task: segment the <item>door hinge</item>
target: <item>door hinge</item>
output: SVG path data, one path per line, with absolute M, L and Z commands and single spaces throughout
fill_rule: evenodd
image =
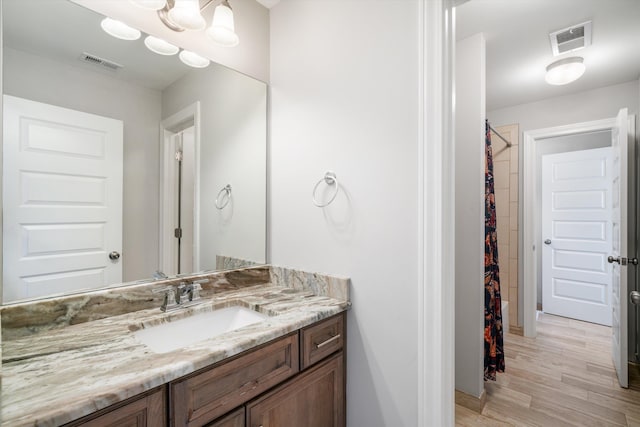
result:
M 183 152 L 181 150 L 177 150 L 175 153 L 175 157 L 176 161 L 181 162 L 183 159 Z
M 181 228 L 178 228 L 174 229 L 174 234 L 175 238 L 181 239 L 182 237 L 182 230 Z

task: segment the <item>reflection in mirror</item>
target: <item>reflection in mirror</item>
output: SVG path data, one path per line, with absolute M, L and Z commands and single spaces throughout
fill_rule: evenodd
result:
M 146 35 L 135 41 L 118 40 L 104 32 L 100 26 L 103 16 L 65 0 L 3 0 L 3 303 L 80 291 L 150 278 L 158 271 L 168 275 L 264 263 L 266 242 L 266 84 L 214 63 L 203 69 L 188 68 L 176 55 L 166 56 L 151 52 L 143 42 Z

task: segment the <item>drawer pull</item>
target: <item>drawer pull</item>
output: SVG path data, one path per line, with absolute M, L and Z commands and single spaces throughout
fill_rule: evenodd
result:
M 317 344 L 316 343 L 316 348 L 318 349 L 324 346 L 329 344 L 334 341 L 335 341 L 340 338 L 340 336 L 342 335 L 338 334 L 334 336 L 321 343 Z
M 252 391 L 256 389 L 258 385 L 258 381 L 257 380 L 253 380 L 248 382 L 241 386 L 240 391 L 240 396 L 242 396 L 248 392 Z

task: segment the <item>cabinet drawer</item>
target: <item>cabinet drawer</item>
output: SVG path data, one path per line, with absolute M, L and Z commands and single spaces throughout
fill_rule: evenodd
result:
M 345 335 L 344 326 L 344 313 L 337 315 L 301 330 L 302 349 L 301 368 L 305 369 L 335 352 L 343 348 Z
M 223 362 L 215 367 L 171 384 L 171 392 L 174 408 L 173 425 L 177 427 L 188 426 L 202 426 L 221 416 L 297 373 L 299 369 L 298 338 L 297 334 L 292 334 L 231 360 Z

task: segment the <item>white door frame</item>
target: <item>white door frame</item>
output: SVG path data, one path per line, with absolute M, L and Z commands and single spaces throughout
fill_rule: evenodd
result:
M 173 158 L 166 148 L 169 136 L 193 124 L 194 130 L 194 153 L 195 157 L 194 168 L 194 229 L 193 271 L 200 271 L 200 175 L 200 134 L 201 126 L 200 103 L 199 101 L 186 107 L 178 112 L 163 120 L 160 125 L 160 184 L 159 193 L 160 207 L 159 230 L 160 234 L 159 245 L 160 270 L 165 270 L 171 261 L 172 257 L 172 251 L 169 249 L 173 247 L 175 237 L 173 233 L 174 228 L 173 219 L 173 196 L 169 195 L 166 190 L 173 187 L 172 177 L 168 175 L 169 163 Z
M 455 31 L 454 0 L 419 1 L 420 59 L 419 79 L 418 178 L 418 250 L 419 258 L 418 278 L 418 426 L 454 426 L 454 422 L 455 299 L 454 290 L 455 276 L 453 259 L 455 255 L 454 213 L 455 209 L 454 178 L 455 174 L 452 95 L 453 91 Z
M 535 250 L 536 237 L 541 226 L 536 222 L 536 205 L 537 177 L 539 172 L 536 167 L 538 140 L 582 133 L 610 130 L 616 126 L 616 118 L 612 118 L 528 131 L 523 132 L 523 190 L 522 194 L 523 204 L 523 243 L 522 248 L 524 273 L 523 288 L 523 307 L 524 325 L 523 332 L 525 337 L 535 337 L 537 333 L 536 328 L 536 316 L 537 294 L 536 290 L 537 278 L 537 258 L 541 252 Z

